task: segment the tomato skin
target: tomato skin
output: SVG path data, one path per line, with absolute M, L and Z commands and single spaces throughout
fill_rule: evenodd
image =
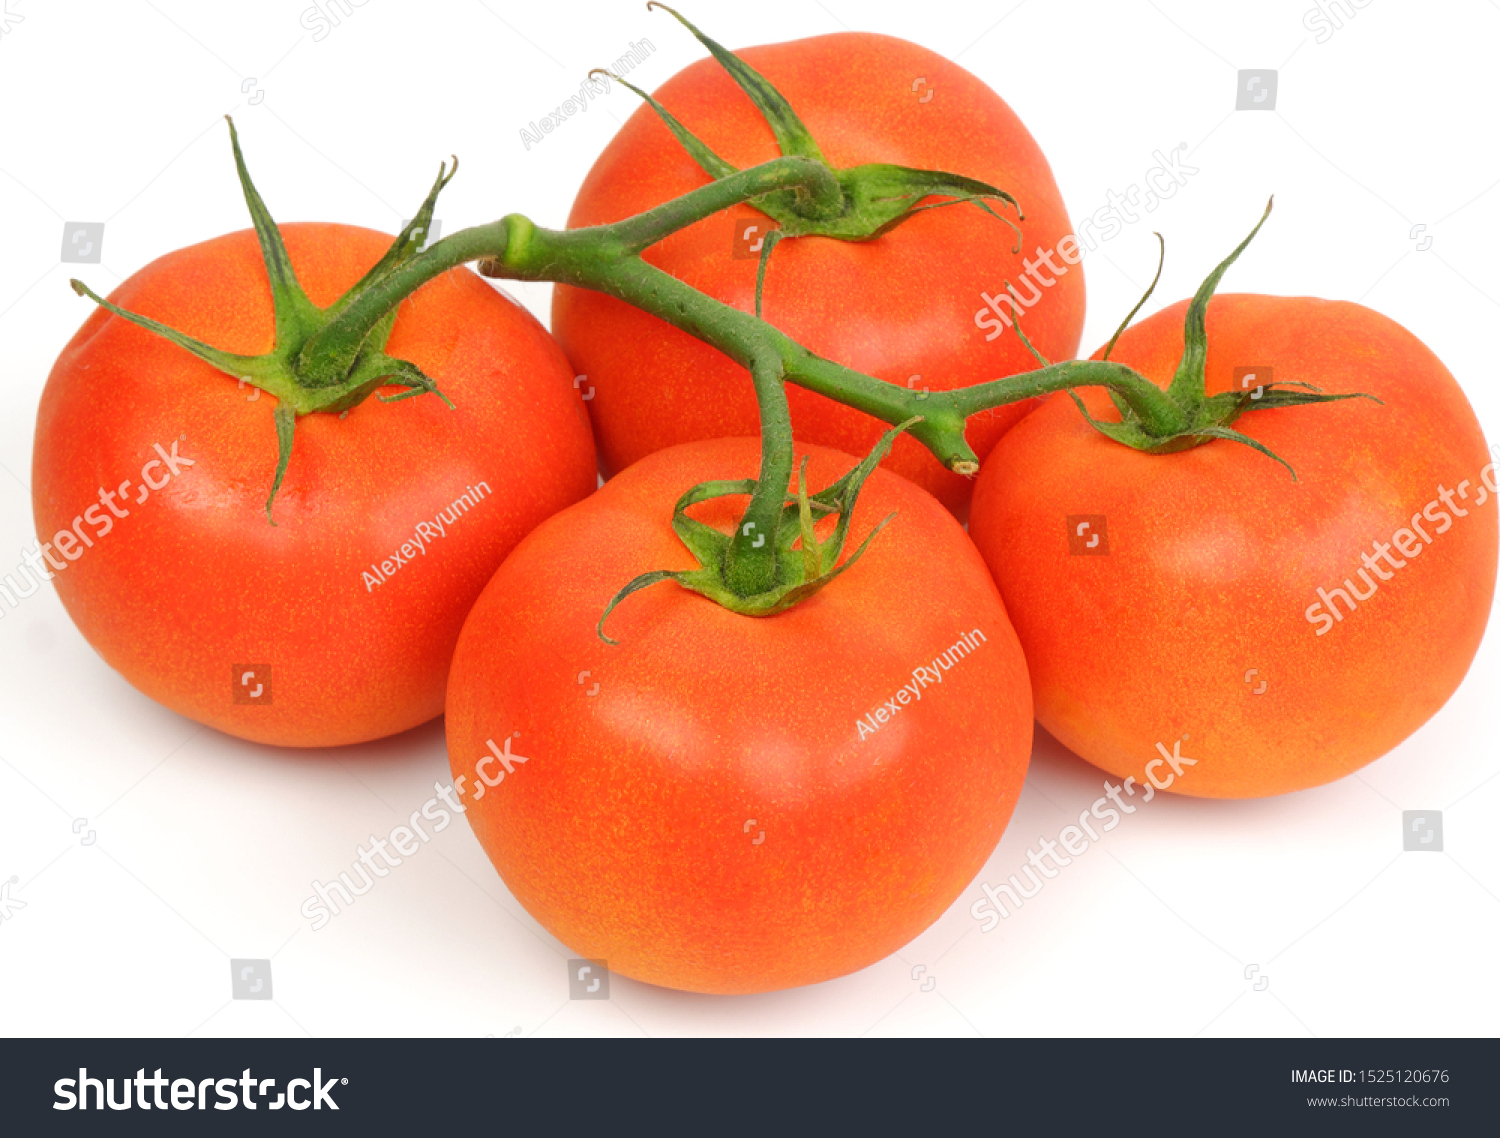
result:
M 1457 383 L 1427 346 L 1390 319 L 1355 304 L 1304 298 L 1225 294 L 1212 299 L 1207 314 L 1207 392 L 1236 388 L 1235 367 L 1274 368 L 1274 380 L 1312 383 L 1327 392 L 1368 391 L 1385 405 L 1362 400 L 1247 414 L 1234 425 L 1294 465 L 1299 479 L 1249 447 L 1221 440 L 1174 455 L 1147 456 L 1111 442 L 1087 425 L 1064 393 L 1030 417 L 997 446 L 977 485 L 970 532 L 994 573 L 1030 663 L 1039 723 L 1080 756 L 1114 774 L 1146 781 L 1145 764 L 1174 748 L 1199 762 L 1174 779 L 1171 791 L 1226 799 L 1272 795 L 1328 783 L 1384 755 L 1431 717 L 1458 687 L 1482 639 L 1495 587 L 1497 536 L 1495 492 L 1477 489 L 1495 474 L 1477 420 Z M 1398 568 L 1380 559 L 1375 594 L 1324 626 L 1309 608 L 1349 578 L 1366 593 L 1361 554 L 1389 541 L 1433 500 L 1466 480 L 1468 517 L 1417 518 L 1431 540 Z M 1185 300 L 1125 332 L 1112 355 L 1165 388 L 1181 352 Z M 1065 516 L 1104 514 L 1108 556 L 1070 555 Z M 1095 417 L 1118 419 L 1101 390 L 1080 392 Z
M 320 413 L 299 419 L 292 458 L 269 525 L 264 508 L 276 465 L 275 401 L 124 319 L 96 309 L 60 355 L 41 398 L 32 466 L 37 533 L 46 542 L 99 502 L 99 491 L 132 480 L 124 516 L 106 530 L 82 524 L 92 539 L 53 581 L 72 619 L 101 656 L 144 693 L 177 712 L 245 739 L 290 746 L 329 746 L 387 736 L 440 715 L 451 649 L 468 608 L 509 549 L 541 519 L 588 494 L 597 482 L 590 432 L 565 359 L 539 323 L 468 270 L 455 270 L 427 284 L 403 305 L 387 350 L 422 367 L 457 404 L 452 411 L 431 395 L 387 405 L 372 397 L 341 419 Z M 113 302 L 225 350 L 248 354 L 269 351 L 274 340 L 270 292 L 256 237 L 249 229 L 171 253 L 140 270 L 111 295 Z M 328 305 L 379 259 L 392 238 L 369 230 L 329 223 L 282 226 L 291 261 L 313 303 Z M 413 539 L 414 529 L 482 481 L 491 491 L 423 552 L 372 588 L 362 576 Z M 155 444 L 194 462 L 139 504 L 134 499 Z M 232 674 L 239 665 L 271 665 L 270 704 L 235 704 Z
M 688 486 L 710 479 L 754 475 L 759 442 L 738 438 L 686 444 L 649 457 L 534 531 L 503 565 L 474 607 L 456 648 L 445 721 L 454 774 L 472 779 L 491 739 L 528 759 L 468 804 L 466 816 L 508 887 L 533 916 L 574 951 L 635 979 L 697 992 L 756 992 L 818 982 L 865 966 L 896 950 L 941 915 L 992 853 L 1019 794 L 1030 752 L 1032 714 L 1025 665 L 994 585 L 961 528 L 937 501 L 899 477 L 877 469 L 865 486 L 851 527 L 851 550 L 885 514 L 900 511 L 856 565 L 805 603 L 771 618 L 740 616 L 666 581 L 624 600 L 605 628 L 619 646 L 600 642 L 594 625 L 611 595 L 643 571 L 694 565 L 669 526 L 673 503 Z M 861 741 L 856 725 L 968 630 L 984 635 L 971 655 L 949 656 L 950 668 Z M 823 486 L 854 465 L 853 458 L 810 447 L 811 485 Z M 694 515 L 721 528 L 733 526 L 744 498 L 706 502 Z
M 1022 260 L 1055 247 L 1072 228 L 1046 159 L 1015 113 L 976 76 L 922 47 L 888 36 L 840 33 L 737 52 L 781 91 L 835 167 L 884 162 L 969 175 L 1013 193 L 1026 215 L 1020 256 L 1012 229 L 968 204 L 926 210 L 874 242 L 852 243 L 817 237 L 783 242 L 774 252 L 767 271 L 763 316 L 814 353 L 904 387 L 942 391 L 1033 369 L 1034 361 L 1011 328 L 989 340 L 974 320 L 984 292 L 1003 297 L 1007 278 L 1029 299 Z M 691 440 L 753 434 L 759 425 L 748 372 L 714 349 L 613 297 L 557 286 L 551 328 L 579 372 L 588 374 L 595 392 L 589 406 L 606 476 L 665 446 Z M 620 220 L 708 183 L 709 178 L 644 104 L 606 147 L 581 187 L 568 222 L 574 228 Z M 655 93 L 663 105 L 720 156 L 742 169 L 780 156 L 768 124 L 715 60 L 691 64 Z M 720 213 L 673 235 L 644 254 L 646 260 L 718 300 L 753 313 L 757 258 L 733 258 L 731 216 Z M 1041 274 L 1055 281 L 1022 319 L 1027 334 L 1048 359 L 1069 359 L 1077 353 L 1084 315 L 1083 271 L 1053 256 L 1066 275 Z M 861 413 L 798 387 L 788 390 L 799 439 L 856 454 L 868 453 L 886 426 Z M 885 464 L 927 489 L 962 517 L 973 484 L 943 468 L 919 443 L 899 438 Z M 1038 404 L 1030 400 L 971 420 L 967 438 L 981 460 L 1009 426 Z M 745 205 L 731 214 L 767 220 Z M 926 103 L 911 88 L 925 78 Z

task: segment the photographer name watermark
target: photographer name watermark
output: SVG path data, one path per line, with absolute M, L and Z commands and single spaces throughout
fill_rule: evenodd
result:
M 491 491 L 486 481 L 466 487 L 465 493 L 430 520 L 424 520 L 416 525 L 411 540 L 404 542 L 387 558 L 362 573 L 362 579 L 368 593 L 386 582 L 403 567 L 418 556 L 425 556 L 431 543 L 448 535 L 448 528 L 482 502 Z
M 928 665 L 920 666 L 913 670 L 911 682 L 902 687 L 880 707 L 856 720 L 860 742 L 877 732 L 906 706 L 921 699 L 923 688 L 942 682 L 944 673 L 982 646 L 988 638 L 977 628 L 964 634 Z
M 571 96 L 549 113 L 530 123 L 530 130 L 523 126 L 519 131 L 524 150 L 529 150 L 533 144 L 538 144 L 548 135 L 559 129 L 567 119 L 580 112 L 587 112 L 590 99 L 610 93 L 610 85 L 605 75 L 618 76 L 625 74 L 642 64 L 656 49 L 649 39 L 631 43 L 627 52 L 605 69 L 593 72 L 581 83 L 577 94 Z

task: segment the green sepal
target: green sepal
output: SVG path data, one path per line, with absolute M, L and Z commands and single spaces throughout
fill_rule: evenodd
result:
M 685 571 L 673 571 L 659 570 L 649 572 L 634 579 L 617 593 L 607 605 L 596 626 L 596 633 L 603 642 L 612 646 L 617 646 L 619 642 L 609 637 L 604 631 L 605 621 L 617 606 L 630 595 L 660 581 L 668 579 L 680 580 L 685 575 Z
M 1015 208 L 1019 219 L 1025 218 L 1016 199 L 1004 190 L 973 178 L 940 170 L 926 170 L 890 164 L 872 163 L 835 172 L 845 189 L 846 209 L 844 217 L 819 227 L 819 234 L 847 240 L 866 240 L 883 235 L 910 218 L 919 203 L 930 196 L 944 196 L 957 199 L 953 204 L 971 201 L 1006 223 L 1010 223 L 984 206 L 984 200 L 999 200 Z
M 758 319 L 762 317 L 763 290 L 770 254 L 785 234 L 778 228 L 768 231 L 763 240 L 761 254 L 758 262 L 755 293 L 755 314 Z
M 1186 433 L 1178 438 L 1225 439 L 1246 445 L 1278 462 L 1289 471 L 1294 481 L 1298 480 L 1295 469 L 1289 463 L 1263 444 L 1244 434 L 1224 426 L 1205 426 Z
M 458 159 L 440 165 L 438 176 L 413 220 L 405 226 L 378 263 L 328 309 L 321 309 L 307 297 L 295 274 L 282 235 L 249 174 L 233 121 L 226 115 L 238 179 L 259 242 L 272 295 L 275 329 L 274 349 L 256 357 L 222 351 L 146 317 L 131 313 L 98 296 L 78 279 L 70 282 L 74 290 L 113 314 L 163 338 L 237 380 L 247 382 L 277 398 L 274 418 L 278 442 L 278 461 L 265 509 L 272 526 L 272 508 L 289 463 L 297 416 L 313 413 L 343 414 L 385 386 L 403 386 L 407 391 L 381 400 L 388 403 L 427 392 L 436 395 L 452 408 L 452 403 L 415 364 L 385 355 L 384 349 L 397 316 L 395 307 L 374 325 L 353 357 L 346 361 L 323 362 L 320 375 L 299 354 L 314 337 L 368 288 L 380 283 L 419 250 L 433 214 L 437 197 L 457 171 Z
M 807 128 L 784 98 L 763 76 L 735 55 L 707 36 L 675 10 L 654 0 L 648 0 L 647 9 L 662 8 L 683 24 L 718 61 L 762 113 L 775 136 L 782 155 L 807 157 L 821 161 L 822 154 Z
M 806 476 L 808 456 L 804 454 L 797 478 L 798 538 L 801 544 L 804 580 L 816 579 L 822 575 L 821 547 L 816 538 L 815 526 L 808 494 Z
M 1067 391 L 1088 424 L 1112 440 L 1147 454 L 1177 453 L 1219 439 L 1244 444 L 1285 466 L 1295 481 L 1298 477 L 1291 464 L 1260 442 L 1230 427 L 1243 413 L 1361 398 L 1382 402 L 1365 392 L 1326 394 L 1312 384 L 1290 381 L 1260 385 L 1255 391 L 1225 391 L 1210 397 L 1206 395 L 1206 308 L 1224 274 L 1254 238 L 1271 213 L 1273 198 L 1250 233 L 1204 281 L 1190 303 L 1185 321 L 1183 353 L 1173 377 L 1164 394 L 1182 413 L 1180 427 L 1167 434 L 1153 435 L 1146 430 L 1146 424 L 1120 393 L 1109 387 L 1109 395 L 1121 418 L 1118 423 L 1096 420 L 1073 389 Z M 1157 286 L 1162 270 L 1165 249 L 1160 234 L 1155 234 L 1161 244 L 1157 271 L 1149 287 L 1110 339 L 1101 358 L 1108 359 L 1118 339 Z M 1025 342 L 1018 320 L 1015 328 Z
M 658 101 L 644 90 L 605 69 L 594 69 L 589 75 L 602 74 L 632 91 L 649 105 L 702 169 L 715 179 L 737 172 L 737 168 L 722 158 L 692 133 Z
M 1185 319 L 1183 355 L 1168 389 L 1168 395 L 1181 405 L 1202 401 L 1205 393 L 1206 337 L 1206 311 L 1208 303 L 1224 274 L 1254 238 L 1269 217 L 1275 197 L 1269 199 L 1261 218 L 1242 242 L 1203 281 L 1190 303 Z
M 1014 329 L 1024 345 L 1033 357 L 1040 363 L 1043 368 L 1051 366 L 1051 362 L 1034 346 L 1024 331 L 1020 317 L 1020 308 L 1016 306 L 1013 324 Z M 1007 278 L 1004 282 L 1007 293 L 1014 297 L 1014 289 Z
M 674 508 L 672 523 L 675 532 L 701 564 L 722 564 L 731 540 L 729 536 L 689 516 L 686 511 L 693 505 L 717 497 L 753 494 L 756 484 L 754 479 L 713 481 L 696 485 L 680 497 Z
M 321 312 L 307 296 L 296 276 L 279 230 L 251 178 L 246 165 L 232 118 L 226 115 L 235 164 L 242 191 L 259 242 L 271 289 L 275 319 L 276 345 L 281 346 L 310 334 L 321 322 Z
M 222 351 L 177 331 L 152 319 L 135 314 L 121 308 L 96 294 L 77 278 L 68 282 L 76 294 L 87 297 L 112 314 L 167 340 L 221 371 L 236 378 L 262 379 L 271 373 L 262 356 L 248 356 Z
M 265 504 L 265 509 L 268 522 L 273 526 L 277 525 L 272 516 L 272 507 L 288 467 L 294 443 L 295 425 L 296 416 L 294 411 L 286 402 L 278 402 L 273 416 L 278 442 L 278 458 L 272 487 Z
M 1158 265 L 1152 281 L 1136 304 L 1125 317 L 1109 340 L 1101 357 L 1102 360 L 1108 360 L 1118 339 L 1153 293 L 1159 282 L 1164 265 L 1165 248 L 1164 239 L 1159 232 L 1153 232 L 1159 243 L 1159 256 Z
M 1020 228 L 986 204 L 991 200 L 1008 203 L 1024 221 L 1024 214 L 1012 195 L 986 182 L 949 172 L 875 163 L 840 170 L 829 167 L 840 186 L 840 202 L 820 200 L 804 188 L 774 191 L 749 203 L 779 224 L 779 236 L 768 240 L 761 257 L 757 277 L 757 314 L 769 255 L 776 242 L 787 237 L 819 236 L 858 242 L 876 239 L 923 210 L 958 204 L 972 204 L 1008 226 L 1016 233 L 1015 253 L 1020 250 Z M 659 7 L 673 15 L 703 44 L 754 104 L 769 125 L 782 156 L 804 157 L 827 164 L 810 132 L 787 101 L 764 76 L 705 34 L 670 6 L 651 0 L 647 8 Z M 714 152 L 651 95 L 607 71 L 601 71 L 644 99 L 697 163 L 714 180 L 736 173 L 738 169 Z M 920 204 L 933 195 L 949 197 L 949 201 Z
M 1361 392 L 1333 394 L 1325 394 L 1318 388 L 1310 384 L 1288 381 L 1268 383 L 1260 386 L 1260 394 L 1250 391 L 1227 391 L 1205 399 L 1204 404 L 1206 416 L 1210 421 L 1226 426 L 1248 411 L 1273 409 L 1326 403 L 1359 398 L 1364 398 L 1383 405 L 1383 401 L 1370 394 Z M 1286 390 L 1293 387 L 1306 390 Z
M 797 493 L 782 510 L 774 540 L 776 552 L 776 583 L 770 590 L 747 597 L 736 594 L 725 584 L 724 563 L 731 536 L 687 516 L 688 507 L 718 497 L 751 495 L 757 486 L 755 480 L 723 480 L 699 484 L 680 497 L 671 522 L 676 533 L 699 563 L 695 569 L 650 571 L 632 580 L 610 600 L 596 628 L 601 639 L 610 644 L 618 643 L 604 633 L 604 621 L 625 598 L 645 587 L 668 579 L 739 614 L 768 617 L 798 604 L 841 575 L 861 558 L 873 539 L 895 515 L 882 519 L 854 552 L 840 564 L 839 560 L 847 541 L 853 511 L 864 483 L 888 452 L 897 437 L 921 419 L 916 416 L 884 433 L 867 457 L 831 485 L 813 495 L 806 492 L 804 457 Z M 835 512 L 840 516 L 832 535 L 820 543 L 813 532 L 815 511 L 821 517 Z M 798 541 L 804 544 L 800 556 L 795 556 Z
M 458 167 L 458 157 L 452 156 L 452 166 L 442 162 L 437 177 L 413 219 L 403 228 L 382 258 L 355 285 L 323 312 L 326 321 L 338 316 L 361 294 L 411 257 L 420 251 L 433 216 L 438 196 L 456 174 Z M 382 350 L 389 335 L 389 325 L 377 341 L 374 333 L 365 341 Z
M 819 236 L 851 242 L 871 241 L 888 233 L 923 210 L 958 204 L 974 204 L 1015 231 L 1019 240 L 1019 228 L 985 204 L 988 199 L 1009 203 L 1022 216 L 1016 199 L 1005 191 L 981 181 L 942 171 L 917 169 L 887 164 L 867 164 L 833 171 L 842 192 L 842 212 L 834 213 L 808 211 L 809 195 L 803 190 L 778 190 L 752 200 L 749 204 L 777 222 L 783 237 Z M 920 205 L 927 197 L 948 196 L 955 200 Z

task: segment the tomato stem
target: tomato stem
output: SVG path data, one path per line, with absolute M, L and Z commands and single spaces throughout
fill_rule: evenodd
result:
M 330 308 L 314 306 L 298 283 L 278 229 L 250 178 L 231 120 L 231 143 L 239 180 L 258 236 L 272 291 L 276 331 L 274 351 L 258 357 L 234 356 L 118 308 L 74 282 L 74 287 L 117 315 L 171 340 L 221 370 L 275 394 L 279 453 L 267 513 L 287 470 L 298 415 L 344 412 L 385 386 L 404 386 L 406 395 L 441 392 L 414 364 L 387 356 L 384 349 L 401 302 L 430 279 L 471 261 L 488 277 L 560 283 L 612 295 L 713 346 L 750 371 L 760 410 L 762 438 L 761 468 L 757 480 L 697 486 L 681 499 L 673 525 L 700 562 L 699 570 L 650 574 L 626 586 L 609 607 L 645 584 L 670 577 L 737 611 L 763 615 L 795 603 L 851 566 L 869 542 L 842 564 L 838 562 L 859 488 L 899 433 L 907 430 L 949 469 L 972 477 L 980 465 L 965 437 L 966 419 L 976 413 L 1059 391 L 1069 392 L 1090 424 L 1116 442 L 1150 453 L 1165 453 L 1227 438 L 1284 461 L 1229 425 L 1244 412 L 1356 397 L 1285 389 L 1205 395 L 1206 306 L 1221 278 L 1266 222 L 1271 203 L 1253 230 L 1202 284 L 1187 312 L 1182 359 L 1167 390 L 1107 355 L 1156 282 L 1111 339 L 1104 359 L 1046 362 L 1034 371 L 955 390 L 915 392 L 819 357 L 758 317 L 767 261 L 776 241 L 796 237 L 872 241 L 926 208 L 971 204 L 1013 227 L 988 202 L 1020 206 L 1008 192 L 962 175 L 881 164 L 832 168 L 794 110 L 766 79 L 667 7 L 711 51 L 770 124 L 783 156 L 740 171 L 716 155 L 652 97 L 634 87 L 713 180 L 671 201 L 613 224 L 563 231 L 541 228 L 519 213 L 456 233 L 421 250 L 437 197 L 458 166 L 443 166 L 420 209 L 378 264 Z M 745 203 L 778 222 L 758 265 L 754 314 L 721 303 L 647 262 L 641 254 L 673 233 Z M 795 451 L 784 385 L 789 381 L 894 425 L 868 457 L 836 484 L 810 497 L 800 482 L 795 504 L 787 504 Z M 718 534 L 686 517 L 687 506 L 710 497 L 749 493 L 750 502 L 733 535 Z M 1106 388 L 1120 420 L 1095 420 L 1074 391 L 1086 385 Z M 813 515 L 840 514 L 835 536 L 820 546 L 812 532 Z
M 794 446 L 790 414 L 778 356 L 769 354 L 752 362 L 751 371 L 761 415 L 761 467 L 749 505 L 738 523 L 726 552 L 723 577 L 726 585 L 740 597 L 762 594 L 776 585 L 777 530 L 793 468 Z

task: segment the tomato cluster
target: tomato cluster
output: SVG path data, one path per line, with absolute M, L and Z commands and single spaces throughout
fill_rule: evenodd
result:
M 948 909 L 993 852 L 1022 788 L 1035 720 L 1079 755 L 1114 775 L 1192 797 L 1256 797 L 1308 788 L 1353 772 L 1406 739 L 1454 693 L 1478 648 L 1493 598 L 1497 548 L 1496 469 L 1462 389 L 1428 348 L 1391 320 L 1353 303 L 1211 292 L 1156 312 L 1093 356 L 1111 388 L 1055 383 L 1049 399 L 995 397 L 940 463 L 937 427 L 918 413 L 877 470 L 885 424 L 840 400 L 841 386 L 765 385 L 754 344 L 795 345 L 903 391 L 947 395 L 1032 369 L 1032 354 L 1072 361 L 1083 324 L 1083 273 L 1075 266 L 1002 312 L 989 293 L 1068 240 L 1069 219 L 1040 148 L 1000 98 L 956 64 L 889 36 L 845 34 L 727 53 L 694 29 L 714 55 L 675 76 L 627 122 L 582 184 L 569 223 L 579 237 L 647 215 L 780 154 L 822 164 L 795 184 L 709 211 L 648 244 L 640 262 L 718 303 L 713 319 L 556 261 L 552 333 L 461 263 L 498 255 L 476 237 L 439 241 L 451 258 L 416 290 L 393 291 L 417 244 L 344 225 L 275 225 L 240 167 L 256 228 L 171 253 L 133 275 L 88 319 L 59 356 L 39 405 L 33 474 L 35 521 L 59 596 L 88 642 L 143 693 L 180 713 L 245 739 L 291 747 L 333 746 L 391 735 L 443 713 L 458 790 L 486 753 L 527 757 L 473 795 L 465 816 L 512 893 L 571 950 L 640 980 L 702 992 L 754 992 L 832 979 L 889 955 Z M 776 533 L 741 521 L 778 438 L 768 408 L 782 389 L 797 442 L 793 478 L 771 487 Z M 732 559 L 775 554 L 775 604 L 733 594 Z M 867 185 L 918 186 L 893 209 Z M 944 92 L 940 102 L 915 98 L 910 76 Z M 995 211 L 1013 195 L 1024 211 L 1013 225 Z

